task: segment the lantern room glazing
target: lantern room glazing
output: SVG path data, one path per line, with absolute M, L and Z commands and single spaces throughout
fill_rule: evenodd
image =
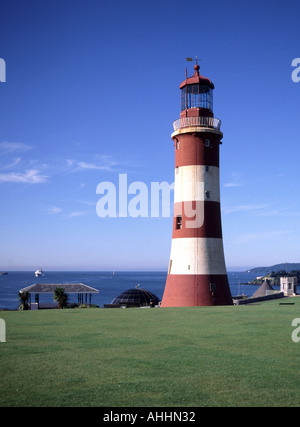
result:
M 213 90 L 209 85 L 199 84 L 189 84 L 185 86 L 181 89 L 181 111 L 193 108 L 197 108 L 206 109 L 213 111 Z

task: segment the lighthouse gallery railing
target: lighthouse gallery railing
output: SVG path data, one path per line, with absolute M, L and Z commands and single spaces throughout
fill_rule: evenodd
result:
M 219 130 L 220 130 L 221 124 L 221 120 L 213 117 L 209 117 L 199 116 L 197 117 L 187 117 L 181 118 L 173 122 L 174 131 L 186 127 L 194 126 L 207 127 L 213 128 Z

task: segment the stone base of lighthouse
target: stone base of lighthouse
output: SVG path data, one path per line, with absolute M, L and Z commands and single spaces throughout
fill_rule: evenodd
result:
M 228 305 L 232 305 L 232 297 L 230 292 L 227 274 L 217 275 L 169 274 L 167 278 L 163 299 L 160 307 L 178 307 L 201 306 Z

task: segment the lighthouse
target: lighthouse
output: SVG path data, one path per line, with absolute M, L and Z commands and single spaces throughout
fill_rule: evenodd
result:
M 185 80 L 180 84 L 181 98 L 181 107 L 180 118 L 173 123 L 174 131 L 171 136 L 174 143 L 175 163 L 174 209 L 173 228 L 170 258 L 166 283 L 161 305 L 163 307 L 231 305 L 232 299 L 227 274 L 224 255 L 222 235 L 220 200 L 219 163 L 219 149 L 223 135 L 221 131 L 221 121 L 213 116 L 213 94 L 214 86 L 211 80 L 201 75 L 199 66 L 196 62 L 193 76 L 188 78 L 186 73 Z

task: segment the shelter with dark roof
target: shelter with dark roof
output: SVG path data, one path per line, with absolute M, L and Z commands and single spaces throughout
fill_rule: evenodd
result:
M 274 290 L 267 279 L 265 279 L 261 285 L 252 296 L 251 298 L 254 298 L 266 296 L 268 293 L 268 291 L 272 291 Z
M 111 305 L 105 305 L 106 308 L 110 306 L 113 307 L 138 307 L 153 306 L 158 305 L 160 301 L 158 297 L 154 294 L 147 290 L 143 289 L 134 288 L 125 291 L 120 294 L 112 301 Z
M 55 303 L 45 303 L 43 304 L 39 302 L 39 298 L 40 294 L 53 294 L 56 288 L 63 288 L 66 294 L 78 294 L 78 303 L 83 304 L 85 299 L 85 303 L 88 304 L 88 295 L 89 297 L 89 305 L 91 305 L 91 298 L 92 294 L 99 293 L 98 290 L 87 285 L 80 283 L 36 283 L 20 290 L 20 292 L 28 292 L 29 296 L 29 304 L 31 305 L 31 309 L 46 308 L 54 308 L 58 305 Z M 31 301 L 31 296 L 33 293 L 35 296 L 35 301 L 33 304 Z

